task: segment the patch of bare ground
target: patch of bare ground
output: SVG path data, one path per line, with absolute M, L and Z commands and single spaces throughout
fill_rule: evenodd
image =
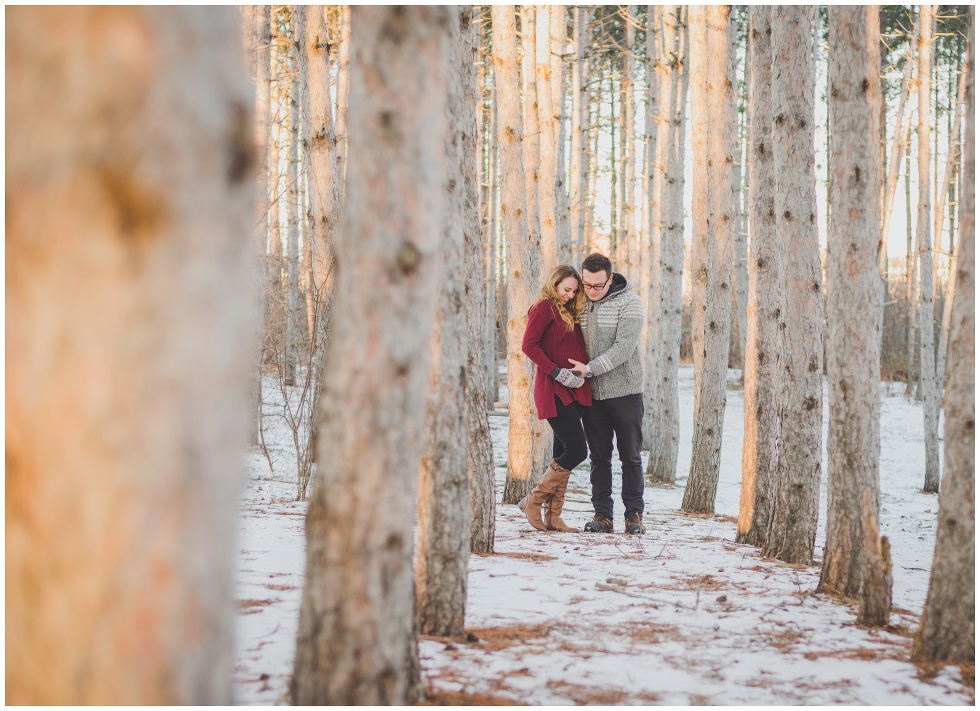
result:
M 236 603 L 242 614 L 253 614 L 261 611 L 260 608 L 280 602 L 282 601 L 278 599 L 248 599 L 244 600 L 237 600 Z
M 657 703 L 660 697 L 649 692 L 629 693 L 621 689 L 594 687 L 589 687 L 564 681 L 552 680 L 546 684 L 549 690 L 559 695 L 567 697 L 577 705 L 608 705 L 641 704 L 645 705 Z
M 286 591 L 295 590 L 296 586 L 285 584 L 264 583 L 262 586 L 268 589 L 278 591 Z
M 516 552 L 498 552 L 493 555 L 500 557 L 504 557 L 539 562 L 557 560 L 555 556 L 534 553 Z
M 796 645 L 800 643 L 805 636 L 804 631 L 794 626 L 792 627 L 786 626 L 779 630 L 773 631 L 763 632 L 762 636 L 767 643 L 772 647 L 784 653 L 794 651 Z
M 516 645 L 525 643 L 529 641 L 546 637 L 555 626 L 551 624 L 545 623 L 534 625 L 519 625 L 483 628 L 475 628 L 468 631 L 465 640 L 467 644 L 479 645 L 480 649 L 490 652 L 494 652 L 510 648 Z M 428 636 L 422 636 L 422 638 L 446 643 L 447 646 L 464 641 L 462 639 Z
M 618 625 L 616 629 L 620 634 L 627 636 L 634 642 L 648 644 L 658 644 L 665 641 L 679 641 L 682 637 L 677 626 L 660 624 L 643 621 L 639 622 L 629 622 Z
M 527 705 L 520 702 L 504 697 L 481 692 L 453 691 L 443 690 L 430 686 L 425 689 L 425 699 L 413 705 L 467 706 L 493 706 L 516 705 Z
M 908 652 L 905 646 L 896 646 L 889 648 L 885 647 L 876 649 L 868 648 L 856 648 L 818 652 L 810 651 L 804 653 L 803 657 L 808 660 L 814 660 L 822 658 L 845 659 L 868 661 L 880 661 L 885 660 L 908 661 Z

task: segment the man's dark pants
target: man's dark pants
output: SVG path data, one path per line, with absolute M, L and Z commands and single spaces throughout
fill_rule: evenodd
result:
M 612 475 L 613 436 L 615 436 L 623 473 L 622 497 L 625 507 L 625 514 L 636 512 L 642 515 L 644 508 L 643 496 L 644 484 L 641 457 L 643 407 L 642 394 L 634 394 L 605 400 L 593 400 L 592 406 L 583 408 L 583 422 L 591 460 L 592 501 L 595 512 L 613 518 Z

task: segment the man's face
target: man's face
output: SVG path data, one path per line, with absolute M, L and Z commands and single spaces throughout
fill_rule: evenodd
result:
M 595 301 L 601 300 L 608 292 L 611 284 L 611 275 L 604 270 L 596 272 L 592 272 L 583 269 L 583 289 L 585 294 L 590 300 Z

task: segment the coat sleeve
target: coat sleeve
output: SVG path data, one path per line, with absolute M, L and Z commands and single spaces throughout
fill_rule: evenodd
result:
M 618 317 L 616 339 L 610 348 L 590 361 L 589 365 L 593 375 L 601 375 L 610 371 L 627 361 L 636 349 L 640 341 L 644 319 L 644 311 L 642 302 L 637 296 L 632 295 L 623 306 Z
M 541 342 L 546 331 L 553 324 L 552 310 L 547 302 L 541 301 L 529 310 L 528 321 L 522 343 L 522 351 L 538 366 L 550 375 L 558 366 L 546 355 L 541 347 Z

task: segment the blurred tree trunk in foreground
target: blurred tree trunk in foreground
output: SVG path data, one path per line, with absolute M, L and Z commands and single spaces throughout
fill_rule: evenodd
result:
M 18 8 L 7 12 L 7 208 L 6 671 L 8 704 L 227 704 L 231 702 L 234 532 L 242 453 L 247 442 L 253 345 L 254 186 L 253 105 L 242 53 L 239 17 L 232 8 Z

